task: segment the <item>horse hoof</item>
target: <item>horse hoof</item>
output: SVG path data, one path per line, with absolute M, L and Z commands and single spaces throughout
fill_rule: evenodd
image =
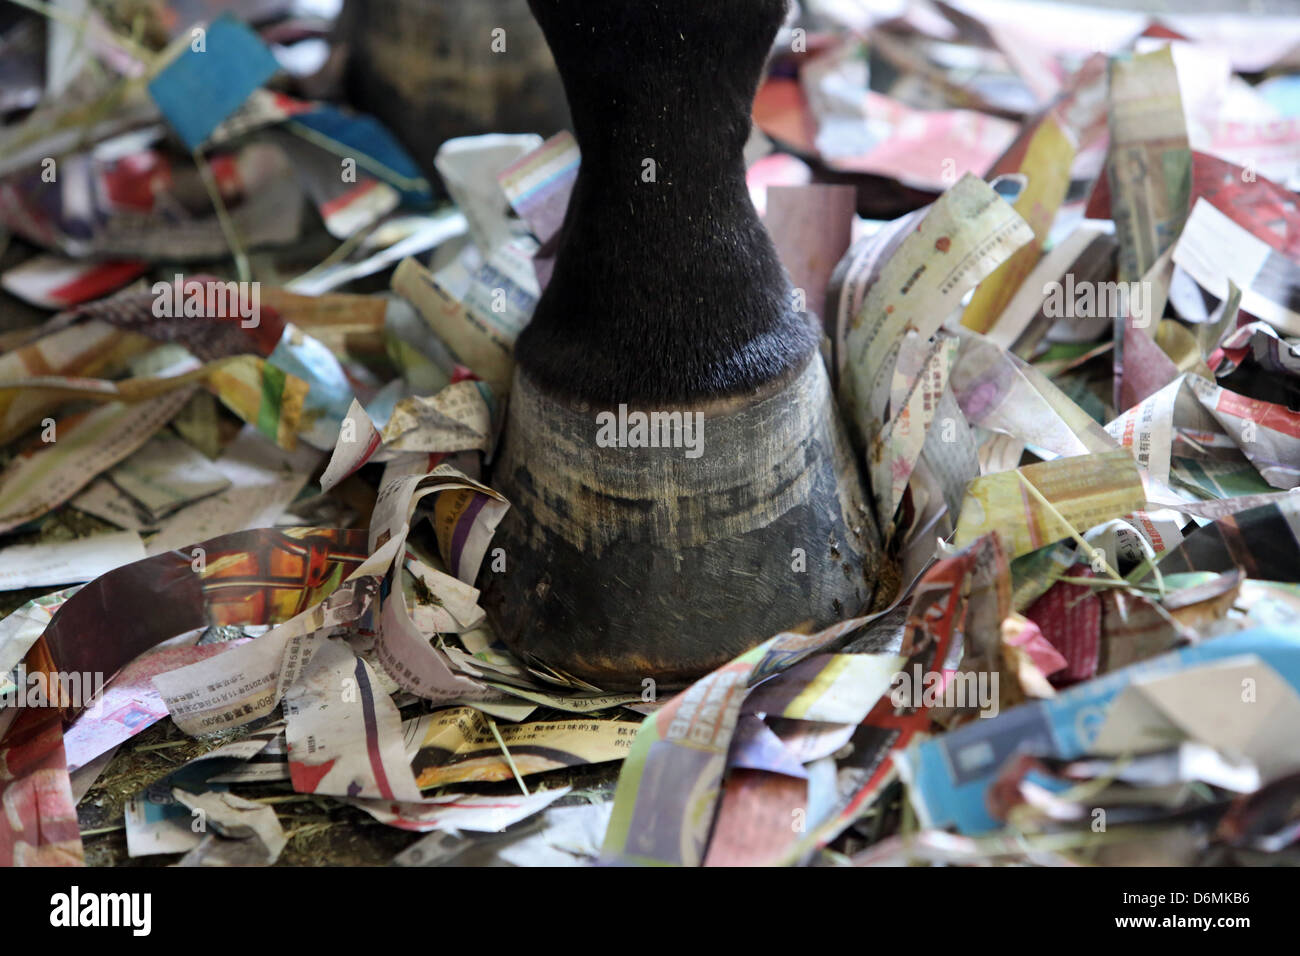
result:
M 608 690 L 682 686 L 783 629 L 825 626 L 866 607 L 872 600 L 880 545 L 876 524 L 863 496 L 861 479 L 830 399 L 828 378 L 820 357 L 816 354 L 790 378 L 742 397 L 657 409 L 613 409 L 548 395 L 517 370 L 495 483 L 513 503 L 493 543 L 504 548 L 504 565 L 484 582 L 484 602 L 497 633 L 521 660 L 561 671 Z

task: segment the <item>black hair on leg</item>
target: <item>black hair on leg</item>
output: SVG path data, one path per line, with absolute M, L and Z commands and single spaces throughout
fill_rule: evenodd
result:
M 741 393 L 761 386 L 801 366 L 818 340 L 808 316 L 794 312 L 790 282 L 747 193 L 742 150 L 749 133 L 752 101 L 769 49 L 786 12 L 786 0 L 529 0 L 562 75 L 583 160 L 561 234 L 554 274 L 515 350 L 520 367 L 546 392 L 599 403 L 676 402 Z

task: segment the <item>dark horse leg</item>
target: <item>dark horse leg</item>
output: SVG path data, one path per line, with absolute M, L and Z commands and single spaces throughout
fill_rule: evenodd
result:
M 785 0 L 530 0 L 563 77 L 582 158 L 550 282 L 516 348 L 517 369 L 495 481 L 515 505 L 497 533 L 506 555 L 506 571 L 488 575 L 484 597 L 497 631 L 516 653 L 611 689 L 642 686 L 643 679 L 679 686 L 784 628 L 827 624 L 861 610 L 872 597 L 880 540 L 855 465 L 835 415 L 813 317 L 794 311 L 795 293 L 747 193 L 742 155 L 756 84 L 785 10 Z M 637 412 L 652 424 L 637 435 Z M 661 447 L 635 447 L 653 436 Z

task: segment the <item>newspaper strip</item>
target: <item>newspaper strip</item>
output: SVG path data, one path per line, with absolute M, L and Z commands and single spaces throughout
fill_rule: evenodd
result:
M 221 456 L 223 447 L 226 443 L 222 436 L 215 397 L 205 390 L 196 393 L 170 424 L 171 428 L 194 447 L 200 451 L 211 461 Z
M 336 293 L 308 296 L 293 293 L 281 288 L 263 287 L 260 292 L 264 323 L 267 311 L 273 311 L 283 323 L 297 326 L 318 340 L 340 359 L 382 354 L 385 317 L 390 301 L 382 296 Z M 271 347 L 279 343 L 280 335 L 276 335 Z
M 491 134 L 447 140 L 438 150 L 434 163 L 452 199 L 468 220 L 471 239 L 482 253 L 509 243 L 513 235 L 507 216 L 508 209 L 502 179 L 508 181 L 518 162 L 534 155 L 546 146 L 539 135 L 529 134 Z
M 100 672 L 107 677 L 155 645 L 192 629 L 213 625 L 274 624 L 291 619 L 330 596 L 364 557 L 362 532 L 315 528 L 284 528 L 242 532 L 200 542 L 183 551 L 174 551 L 150 557 L 107 573 L 79 590 L 62 605 L 43 635 L 44 653 L 62 670 Z M 118 612 L 138 621 L 135 627 L 122 631 L 111 626 Z M 150 607 L 151 614 L 139 615 L 140 607 Z
M 1226 374 L 1241 366 L 1248 356 L 1265 370 L 1277 374 L 1300 377 L 1300 345 L 1283 339 L 1272 327 L 1262 322 L 1252 322 L 1233 331 L 1222 340 L 1221 351 L 1223 356 L 1218 366 L 1219 374 Z M 1204 349 L 1207 353 L 1213 350 L 1220 340 L 1216 340 Z
M 1162 484 L 1168 484 L 1174 439 L 1174 425 L 1176 409 L 1186 412 L 1194 411 L 1186 400 L 1180 401 L 1185 392 L 1184 381 L 1181 377 L 1127 410 L 1105 426 L 1108 434 L 1123 447 L 1130 450 L 1139 465 Z
M 1205 409 L 1259 471 L 1260 475 L 1274 488 L 1289 489 L 1300 486 L 1300 455 L 1300 414 L 1280 405 L 1262 401 L 1230 391 L 1194 375 L 1188 375 L 1184 380 Z
M 1073 279 L 1074 285 L 1108 280 L 1113 273 L 1115 239 L 1107 232 L 1091 226 L 1079 226 L 1040 257 L 997 317 L 987 336 L 993 342 L 1021 357 L 1029 358 L 1041 340 L 1050 331 L 1056 342 L 1068 336 L 1072 340 L 1091 341 L 1112 324 L 1111 318 L 1104 314 L 1089 318 L 1072 318 L 1067 324 L 1049 312 L 1048 304 L 1056 288 L 1062 288 Z
M 807 184 L 795 186 L 772 186 L 767 189 L 767 207 L 763 219 L 777 252 L 789 275 L 793 288 L 802 291 L 803 312 L 822 320 L 828 335 L 834 335 L 834 325 L 826 325 L 826 292 L 832 274 L 850 246 L 857 192 L 853 186 L 840 184 Z
M 185 505 L 229 488 L 231 483 L 204 455 L 187 442 L 167 432 L 160 432 L 126 460 L 109 471 L 105 477 L 135 501 L 153 522 L 159 521 Z
M 9 531 L 39 517 L 68 500 L 100 474 L 136 451 L 188 401 L 194 389 L 186 388 L 132 405 L 113 401 L 83 414 L 67 416 L 61 421 L 52 421 L 46 428 L 54 439 L 22 453 L 0 473 L 0 532 Z
M 394 273 L 391 282 L 393 291 L 404 297 L 417 309 L 424 320 L 461 361 L 491 385 L 495 394 L 504 395 L 508 392 L 513 370 L 512 350 L 516 334 L 489 321 L 470 309 L 415 260 L 409 258 L 402 261 Z
M 0 744 L 0 761 L 7 770 L 0 792 L 6 812 L 0 820 L 0 866 L 79 866 L 84 864 L 84 854 L 70 780 L 66 767 L 60 721 L 57 712 L 43 708 L 17 708 L 17 714 L 6 721 L 5 714 L 13 714 L 14 710 L 0 711 L 0 728 L 4 731 Z M 49 675 L 53 668 L 39 668 Z
M 580 163 L 579 147 L 572 134 L 562 130 L 510 165 L 498 175 L 497 180 L 511 206 L 528 225 L 543 246 L 558 234 L 567 210 L 569 194 L 576 179 Z
M 886 693 L 906 658 L 892 654 L 816 654 L 790 668 L 777 680 L 770 681 L 755 689 L 744 701 L 743 712 L 778 717 L 837 724 L 857 724 L 864 720 L 881 696 Z
M 1025 617 L 1034 622 L 1043 636 L 1066 659 L 1066 667 L 1053 675 L 1053 683 L 1067 685 L 1091 679 L 1098 670 L 1101 641 L 1102 602 L 1093 589 L 1083 584 L 1057 580 L 1024 611 Z M 1088 563 L 1077 563 L 1065 569 L 1065 575 L 1074 578 L 1090 578 L 1095 575 Z
M 727 756 L 747 689 L 865 624 L 868 619 L 857 617 L 813 635 L 781 633 L 715 671 L 669 701 L 642 724 L 620 775 L 613 812 L 602 853 L 606 858 L 622 862 L 696 866 L 703 860 L 707 839 L 721 791 Z
M 383 461 L 387 456 L 381 454 L 382 436 L 365 410 L 360 401 L 354 398 L 348 412 L 341 423 L 340 432 L 329 462 L 320 479 L 321 489 L 327 492 L 370 460 Z
M 503 496 L 484 485 L 467 477 L 449 465 L 440 465 L 429 475 L 438 479 L 431 519 L 444 565 L 462 581 L 470 585 L 476 580 L 480 566 L 495 529 L 510 506 Z
M 87 582 L 113 569 L 145 557 L 144 545 L 138 534 L 130 531 L 95 535 L 68 541 L 56 541 L 10 546 L 0 550 L 0 591 Z
M 500 691 L 550 708 L 578 713 L 587 713 L 606 710 L 623 705 L 640 702 L 647 703 L 640 693 L 614 693 L 587 695 L 567 695 L 555 694 L 533 688 L 516 686 L 508 684 L 488 682 Z
M 286 131 L 273 131 L 265 136 L 284 151 L 293 165 L 298 181 L 310 197 L 330 235 L 342 241 L 370 227 L 397 208 L 401 200 L 400 193 L 390 185 L 357 170 L 348 180 L 340 175 L 339 161 L 336 156 L 299 136 Z
M 1224 517 L 1264 506 L 1281 505 L 1293 498 L 1293 491 L 1242 495 L 1228 498 L 1189 502 L 1154 499 L 1148 502 L 1148 508 L 1152 510 L 1159 509 L 1181 513 L 1212 522 Z
M 189 809 L 196 818 L 203 821 L 205 830 L 201 840 L 176 865 L 181 867 L 196 866 L 270 866 L 277 860 L 288 841 L 273 807 L 232 794 L 215 791 L 193 794 L 177 787 L 173 792 L 177 801 Z
M 833 381 L 838 391 L 845 374 L 844 368 L 847 357 L 847 337 L 851 329 L 853 317 L 858 314 L 868 293 L 899 246 L 930 208 L 925 207 L 883 224 L 875 232 L 856 240 L 830 276 L 827 294 L 826 331 L 831 340 Z
M 283 722 L 275 722 L 238 740 L 226 743 L 189 761 L 182 767 L 155 781 L 127 801 L 124 808 L 128 854 L 131 858 L 166 853 L 184 853 L 199 845 L 203 836 L 192 828 L 194 816 L 188 807 L 175 798 L 174 785 L 181 785 L 189 792 L 203 792 L 209 785 L 219 782 L 219 778 L 256 759 L 283 735 Z
M 729 772 L 706 854 L 702 862 L 704 866 L 761 866 L 778 856 L 799 838 L 796 827 L 804 823 L 811 802 L 809 781 L 791 775 L 734 766 Z
M 1037 263 L 1057 212 L 1067 193 L 1075 150 L 1070 138 L 1056 117 L 1049 113 L 1042 118 L 1027 142 L 1015 170 L 1028 180 L 1012 206 L 1033 230 L 1034 239 L 1013 253 L 1005 262 L 980 282 L 962 316 L 963 326 L 986 334 L 999 324 L 1005 308 Z M 1004 163 L 999 163 L 999 171 L 1006 171 Z
M 1198 198 L 1174 252 L 1174 262 L 1185 270 L 1207 291 L 1221 300 L 1228 295 L 1230 283 L 1242 289 L 1241 308 L 1271 323 L 1278 329 L 1290 335 L 1300 335 L 1300 311 L 1293 307 L 1300 282 L 1300 264 L 1260 239 L 1227 214 L 1203 198 Z
M 526 796 L 481 796 L 462 794 L 444 794 L 418 802 L 403 802 L 351 799 L 346 801 L 368 813 L 377 820 L 387 825 L 414 832 L 458 831 L 493 832 L 500 831 L 543 810 L 569 793 L 570 787 L 540 791 Z
M 787 843 L 777 855 L 767 858 L 766 863 L 792 864 L 825 845 L 868 810 L 886 786 L 898 778 L 894 758 L 917 740 L 926 739 L 933 726 L 934 711 L 943 701 L 928 702 L 925 693 L 894 695 L 893 690 L 902 687 L 900 675 L 941 674 L 963 634 L 986 626 L 1005 612 L 1007 564 L 996 535 L 989 535 L 955 555 L 939 560 L 927 571 L 914 590 L 899 652 L 905 661 L 891 683 L 891 692 L 882 694 L 852 734 L 849 754 L 835 763 L 834 789 L 827 806 L 810 818 L 806 831 Z
M 442 210 L 428 215 L 395 216 L 382 222 L 363 238 L 357 252 L 341 261 L 325 262 L 285 284 L 286 291 L 306 297 L 319 296 L 358 280 L 387 271 L 405 259 L 423 254 L 465 234 L 466 220 L 458 210 L 449 206 Z
M 228 238 L 217 217 L 207 213 L 211 204 L 202 209 L 186 209 L 185 195 L 205 196 L 191 164 L 188 172 L 160 151 L 152 153 L 166 172 L 152 175 L 148 185 L 162 181 L 193 184 L 190 189 L 172 188 L 147 192 L 150 202 L 148 209 L 110 202 L 114 190 L 99 188 L 100 181 L 123 186 L 133 198 L 142 192 L 129 178 L 132 164 L 118 164 L 115 170 L 91 151 L 64 155 L 60 161 L 58 182 L 52 186 L 41 182 L 42 168 L 37 166 L 8 177 L 0 185 L 0 219 L 14 233 L 74 258 L 135 258 L 153 261 L 214 261 L 229 253 Z M 232 226 L 248 246 L 293 243 L 302 231 L 303 195 L 282 152 L 272 144 L 252 143 L 235 153 L 208 157 L 210 165 L 226 167 L 243 188 L 228 197 Z M 38 204 L 27 198 L 39 195 L 45 202 Z
M 120 330 L 107 323 L 93 320 L 73 328 L 41 333 L 35 340 L 10 349 L 0 356 L 0 381 L 17 381 L 35 376 L 58 375 L 79 378 L 87 376 L 118 374 L 126 368 L 129 360 L 151 348 L 151 343 L 141 337 Z M 0 440 L 9 441 L 40 421 L 42 415 L 47 414 L 51 407 L 46 394 L 18 389 L 0 390 Z
M 349 578 L 323 600 L 282 623 L 255 640 L 213 660 L 204 661 L 155 676 L 152 682 L 161 695 L 174 724 L 185 733 L 196 736 L 248 723 L 271 714 L 307 664 L 316 645 L 310 637 L 322 630 L 352 624 L 371 612 L 378 589 L 378 580 L 392 557 L 387 553 L 365 559 Z
M 376 686 L 375 674 L 341 640 L 316 637 L 316 645 L 298 678 L 289 685 L 283 695 L 290 776 L 296 792 L 403 801 L 419 800 L 419 790 L 403 747 L 400 715 L 390 696 Z
M 1300 498 L 1289 494 L 1279 500 L 1224 516 L 1188 535 L 1184 541 L 1161 559 L 1160 568 L 1162 574 L 1197 571 L 1224 573 L 1240 568 L 1249 579 L 1288 582 L 1300 582 Z
M 767 723 L 787 751 L 804 765 L 832 756 L 849 742 L 855 729 L 854 724 L 840 723 L 829 723 L 797 719 L 770 717 Z
M 273 525 L 306 484 L 322 455 L 314 449 L 304 446 L 292 451 L 281 449 L 264 440 L 252 426 L 245 426 L 212 465 L 230 484 L 226 489 L 174 512 L 162 522 L 157 533 L 147 541 L 149 554 L 159 554 L 222 535 Z
M 259 530 L 202 542 L 189 554 L 170 553 L 145 559 L 104 574 L 64 601 L 26 658 L 27 671 L 59 682 L 59 674 L 88 673 L 111 677 L 137 656 L 167 639 L 208 624 L 264 624 L 286 619 L 332 592 L 347 568 L 359 560 L 353 549 L 360 539 L 355 533 L 320 529 Z M 23 708 L 0 739 L 0 759 L 11 771 L 0 792 L 0 799 L 16 810 L 0 819 L 0 860 L 17 864 L 44 859 L 76 859 L 82 855 L 64 752 L 62 726 L 83 711 L 87 701 L 71 699 L 57 707 Z M 137 626 L 124 631 L 113 626 L 124 607 Z M 150 606 L 153 613 L 142 617 L 135 611 Z
M 949 374 L 961 345 L 955 337 L 940 335 L 931 343 L 910 330 L 903 340 L 894 374 L 894 396 L 890 402 L 895 414 L 873 440 L 868 460 L 871 477 L 871 486 L 876 498 L 878 515 L 885 521 L 891 520 L 901 500 L 912 472 L 921 453 L 947 387 Z
M 1119 282 L 1139 280 L 1176 240 L 1187 217 L 1192 164 L 1176 68 L 1169 46 L 1149 53 L 1110 60 L 1110 153 L 1107 165 L 1112 200 L 1111 211 L 1119 241 Z
M 624 759 L 631 746 L 639 725 L 630 721 L 571 718 L 567 720 L 509 724 L 499 726 L 500 743 L 482 714 L 472 707 L 446 709 L 405 722 L 403 728 L 417 781 L 421 790 L 458 783 L 510 780 L 516 770 L 521 777 L 560 768 Z
M 422 632 L 433 634 L 457 634 L 483 625 L 486 613 L 478 604 L 479 590 L 454 577 L 428 565 L 408 553 L 405 565 L 414 582 L 415 600 L 412 607 L 412 618 Z
M 1171 490 L 1186 492 L 1198 497 L 1227 498 L 1268 493 L 1270 487 L 1257 470 L 1243 455 L 1235 454 L 1230 461 L 1219 458 L 1200 458 L 1176 457 L 1171 466 Z M 1231 440 L 1217 429 L 1209 434 L 1214 441 L 1231 444 Z
M 1081 530 L 1143 508 L 1146 499 L 1141 477 L 1132 455 L 1125 448 L 1113 451 L 1061 459 L 1023 467 L 1015 471 L 978 477 L 968 488 L 952 543 L 962 547 L 995 530 L 1002 537 L 1012 558 L 1023 555 L 1071 535 L 1071 528 Z M 1055 512 L 1049 511 L 1022 483 L 1021 475 L 1051 504 Z
M 1048 700 L 1033 701 L 990 720 L 976 720 L 936 738 L 918 743 L 895 757 L 908 788 L 908 796 L 923 828 L 955 827 L 963 834 L 982 834 L 998 829 L 999 824 L 989 809 L 990 790 L 1006 761 L 1018 752 L 1031 746 L 1045 756 L 1071 760 L 1090 753 L 1118 694 L 1135 681 L 1180 672 L 1186 668 L 1246 654 L 1256 654 L 1274 669 L 1294 670 L 1295 637 L 1284 631 L 1249 630 L 1222 636 L 1168 653 L 1084 683 Z
M 169 715 L 160 695 L 151 684 L 151 679 L 158 674 L 217 656 L 243 642 L 228 642 L 198 646 L 165 646 L 147 652 L 126 666 L 108 685 L 103 692 L 63 735 L 69 772 L 75 771 Z M 197 631 L 189 641 L 197 640 Z
M 470 450 L 490 451 L 493 435 L 493 417 L 490 405 L 491 394 L 486 383 L 474 379 L 451 383 L 432 397 L 413 396 L 399 400 L 381 433 L 384 447 L 393 451 L 441 452 L 448 453 Z
M 440 455 L 468 451 L 489 452 L 494 439 L 494 399 L 487 383 L 474 379 L 464 379 L 447 385 L 432 397 L 410 396 L 398 400 L 383 428 L 379 429 L 359 401 L 355 399 L 343 419 L 330 461 L 321 478 L 322 489 L 327 491 L 368 462 L 392 461 L 400 452 L 417 452 Z
M 970 289 L 1034 236 L 1030 228 L 1012 207 L 983 182 L 968 174 L 936 201 L 915 232 L 909 235 L 890 259 L 854 317 L 848 335 L 844 385 L 860 436 L 867 442 L 873 439 L 883 424 L 902 335 L 911 327 L 924 339 L 933 335 Z
M 58 609 L 82 587 L 77 585 L 35 598 L 27 602 L 0 621 L 0 676 L 0 693 L 8 693 L 13 686 L 8 674 L 25 657 L 32 646 L 41 636 Z
M 134 260 L 97 261 L 86 262 L 48 254 L 39 254 L 0 274 L 0 286 L 13 295 L 40 308 L 61 309 L 104 297 L 144 274 L 149 267 L 146 263 Z
M 563 130 L 514 163 L 498 176 L 498 181 L 512 207 L 527 224 L 540 245 L 532 260 L 539 288 L 544 290 L 552 273 L 559 232 L 567 210 L 570 195 L 577 178 L 580 161 L 580 150 L 571 133 Z
M 310 387 L 307 382 L 256 356 L 237 356 L 212 369 L 206 376 L 207 385 L 228 409 L 261 432 L 281 447 L 290 450 L 296 447 L 298 429 L 306 424 L 303 418 L 305 401 Z
M 1115 442 L 1100 425 L 1037 369 L 980 336 L 965 333 L 962 338 L 962 351 L 951 378 L 952 391 L 969 423 L 1016 439 L 1034 447 L 1038 453 L 1066 457 L 1114 450 Z
M 1136 286 L 1131 284 L 1127 288 L 1134 290 L 1115 312 L 1113 340 L 1112 365 L 1114 379 L 1112 394 L 1116 408 L 1128 409 L 1178 377 L 1179 369 L 1155 341 L 1153 324 L 1165 310 L 1174 273 L 1173 246 L 1169 246 L 1161 253 Z M 1138 296 L 1143 300 L 1143 309 L 1138 309 Z
M 979 455 L 974 433 L 949 387 L 940 394 L 935 414 L 937 426 L 932 428 L 926 436 L 914 477 L 923 472 L 926 488 L 938 488 L 948 521 L 955 521 L 968 483 L 980 474 Z M 919 482 L 909 484 L 915 490 Z
M 454 569 L 459 580 L 472 584 L 496 524 L 509 506 L 499 495 L 447 466 L 440 466 L 427 476 L 402 478 L 383 487 L 373 509 L 369 543 L 374 554 L 387 553 L 390 561 L 402 553 L 413 515 L 422 499 L 434 495 L 433 522 L 445 566 Z M 403 690 L 438 702 L 485 697 L 496 694 L 480 682 L 454 673 L 445 652 L 431 645 L 410 616 L 400 581 L 390 588 L 381 606 L 374 652 L 381 665 Z M 400 575 L 400 561 L 391 573 Z
M 816 146 L 824 161 L 833 169 L 844 172 L 870 173 L 895 179 L 916 189 L 940 190 L 950 183 L 953 173 L 983 174 L 1013 139 L 1017 128 L 1010 121 L 985 113 L 963 109 L 914 109 L 898 99 L 863 87 L 850 124 L 838 123 L 840 130 L 853 126 L 888 131 L 864 149 L 860 133 L 836 143 L 835 128 L 827 123 L 818 132 Z M 802 70 L 805 88 L 818 81 L 813 70 L 827 57 L 820 57 Z
M 1289 116 L 1262 120 L 1238 120 L 1219 117 L 1209 132 L 1208 151 L 1235 164 L 1252 168 L 1260 175 L 1281 183 L 1295 185 L 1292 180 L 1300 169 L 1300 117 Z

